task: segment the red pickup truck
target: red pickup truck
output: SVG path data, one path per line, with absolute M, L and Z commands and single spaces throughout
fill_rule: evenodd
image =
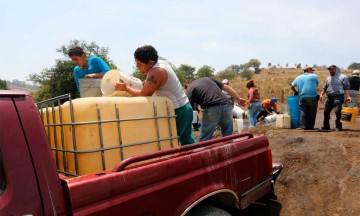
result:
M 279 164 L 273 164 L 271 150 L 266 136 L 247 133 L 237 134 L 191 145 L 163 150 L 153 153 L 130 157 L 122 161 L 111 170 L 75 177 L 69 177 L 58 173 L 48 140 L 37 107 L 28 93 L 16 91 L 0 91 L 0 215 L 136 215 L 142 216 L 219 215 L 231 215 L 225 211 L 232 208 L 243 209 L 260 198 L 266 196 L 276 200 L 274 188 L 275 181 L 283 166 Z M 141 161 L 148 161 L 136 166 L 130 166 Z

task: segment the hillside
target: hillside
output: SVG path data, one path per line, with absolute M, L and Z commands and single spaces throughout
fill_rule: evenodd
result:
M 295 216 L 326 216 L 330 215 L 339 216 L 360 216 L 360 150 L 359 146 L 360 130 L 360 116 L 357 117 L 356 124 L 343 124 L 343 131 L 337 132 L 326 132 L 304 131 L 292 129 L 278 129 L 272 124 L 265 126 L 258 126 L 250 130 L 253 134 L 264 134 L 268 136 L 273 155 L 273 161 L 282 163 L 285 167 L 278 179 L 276 186 L 278 201 L 265 201 L 254 204 L 242 212 L 237 212 L 233 215 L 252 216 L 256 215 L 267 216 L 272 215 Z M 252 78 L 260 89 L 262 99 L 274 96 L 281 98 L 282 94 L 286 103 L 286 97 L 292 94 L 290 82 L 303 71 L 299 69 L 266 69 Z M 246 96 L 245 80 L 237 79 L 229 83 L 242 97 Z M 324 104 L 319 102 L 315 128 L 322 127 Z M 328 74 L 327 69 L 314 72 L 319 76 L 319 92 Z M 335 129 L 335 116 L 332 110 L 330 124 L 331 129 Z M 350 75 L 352 71 L 345 71 L 345 75 Z
M 39 86 L 32 85 L 24 81 L 14 80 L 12 81 L 7 81 L 7 85 L 9 89 L 14 90 L 20 90 L 32 92 L 39 90 Z
M 303 73 L 302 69 L 273 68 L 272 68 L 270 69 L 264 69 L 258 74 L 254 74 L 252 79 L 255 81 L 255 85 L 259 88 L 262 99 L 270 98 L 273 96 L 275 96 L 284 102 L 286 102 L 287 95 L 288 97 L 294 93 L 290 88 L 290 83 L 298 76 Z M 240 96 L 244 98 L 247 94 L 246 83 L 247 81 L 242 79 L 239 77 L 230 81 L 230 86 L 235 89 Z M 318 92 L 320 93 L 323 85 L 326 79 L 330 75 L 327 69 L 323 69 L 321 70 L 316 70 L 314 73 L 318 75 L 319 81 Z M 342 73 L 346 75 L 351 75 L 351 71 L 346 70 L 342 70 Z

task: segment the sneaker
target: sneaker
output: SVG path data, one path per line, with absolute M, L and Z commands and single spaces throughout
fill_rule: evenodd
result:
M 324 126 L 319 129 L 323 130 L 330 130 L 330 127 L 324 127 Z
M 334 130 L 337 132 L 342 130 L 343 129 L 337 128 Z

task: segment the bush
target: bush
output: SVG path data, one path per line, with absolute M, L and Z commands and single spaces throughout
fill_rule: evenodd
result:
M 252 79 L 253 75 L 253 72 L 250 70 L 244 70 L 240 75 L 241 77 L 247 80 L 248 80 Z

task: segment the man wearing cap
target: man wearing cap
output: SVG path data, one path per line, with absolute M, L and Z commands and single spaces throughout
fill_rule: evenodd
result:
M 352 102 L 356 104 L 357 105 L 359 90 L 360 83 L 359 70 L 354 70 L 352 74 L 353 75 L 349 77 L 350 89 L 350 95 L 352 99 Z
M 278 98 L 274 97 L 270 98 L 272 99 L 267 99 L 262 101 L 261 104 L 262 107 L 261 108 L 259 113 L 257 117 L 257 121 L 258 120 L 265 117 L 273 112 L 274 112 L 278 113 L 276 104 L 278 100 Z
M 350 85 L 347 76 L 341 74 L 340 67 L 339 69 L 336 65 L 332 65 L 328 68 L 330 75 L 326 80 L 322 91 L 320 95 L 320 101 L 322 101 L 326 92 L 327 98 L 324 110 L 324 118 L 322 130 L 330 130 L 330 126 L 329 122 L 330 118 L 330 113 L 332 109 L 335 109 L 336 120 L 335 121 L 336 131 L 342 131 L 342 123 L 340 122 L 341 116 L 341 112 L 342 106 L 344 102 L 344 94 L 346 97 L 347 102 L 352 102 L 350 95 Z
M 301 114 L 300 112 L 300 129 L 309 130 L 313 130 L 314 128 L 316 116 L 319 97 L 317 91 L 318 82 L 319 83 L 317 75 L 313 73 L 316 70 L 311 67 L 307 67 L 304 69 L 304 73 L 294 79 L 294 80 L 291 84 L 291 88 L 294 92 L 294 95 L 299 95 L 300 99 L 299 100 Z
M 232 105 L 233 106 L 234 106 L 235 100 L 231 95 L 224 90 L 222 90 L 224 94 L 228 97 Z M 222 82 L 223 84 L 228 86 L 229 84 L 229 80 L 227 79 L 226 79 L 222 80 Z

